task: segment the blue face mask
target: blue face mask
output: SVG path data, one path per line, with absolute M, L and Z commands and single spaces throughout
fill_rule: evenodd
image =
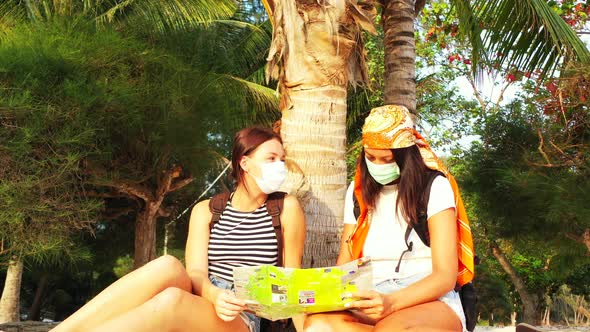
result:
M 383 185 L 389 184 L 394 181 L 400 177 L 400 169 L 396 162 L 384 164 L 376 164 L 370 161 L 365 157 L 365 159 L 368 171 L 375 181 Z

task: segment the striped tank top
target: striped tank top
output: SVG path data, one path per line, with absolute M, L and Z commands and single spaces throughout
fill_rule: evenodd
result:
M 229 200 L 225 209 L 211 230 L 208 248 L 208 270 L 210 274 L 233 282 L 233 268 L 241 266 L 253 266 L 266 264 L 276 265 L 278 261 L 278 246 L 275 232 L 272 223 L 272 218 L 267 211 L 266 204 L 251 212 L 242 212 L 234 209 Z

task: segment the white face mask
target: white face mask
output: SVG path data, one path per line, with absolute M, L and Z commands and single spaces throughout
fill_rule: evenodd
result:
M 266 194 L 270 194 L 279 190 L 280 187 L 286 178 L 287 172 L 284 161 L 280 161 L 264 163 L 256 161 L 257 164 L 259 165 L 261 177 L 257 177 L 249 173 L 254 179 L 260 190 Z

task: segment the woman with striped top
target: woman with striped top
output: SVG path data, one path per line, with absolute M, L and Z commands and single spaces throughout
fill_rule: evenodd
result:
M 252 266 L 282 262 L 285 267 L 300 267 L 305 239 L 305 224 L 303 211 L 295 197 L 286 194 L 280 216 L 282 228 L 283 251 L 279 252 L 277 239 L 267 207 L 267 198 L 281 186 L 286 174 L 284 163 L 285 154 L 280 136 L 268 129 L 254 127 L 243 129 L 235 135 L 232 156 L 233 175 L 237 182 L 236 190 L 232 193 L 218 221 L 211 226 L 212 215 L 208 200 L 198 203 L 192 210 L 186 249 L 186 270 L 177 259 L 170 256 L 163 256 L 130 273 L 111 285 L 52 331 L 211 331 L 258 332 L 261 319 L 245 311 L 245 301 L 236 298 L 232 291 L 233 282 L 232 269 L 237 266 Z

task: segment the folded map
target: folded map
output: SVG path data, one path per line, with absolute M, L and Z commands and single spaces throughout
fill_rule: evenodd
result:
M 285 268 L 267 265 L 234 268 L 233 272 L 236 297 L 246 300 L 248 309 L 257 315 L 272 320 L 285 319 L 301 313 L 311 313 L 344 310 L 345 304 L 356 300 L 351 296 L 355 291 L 372 289 L 372 269 L 370 259 L 360 259 L 338 266 L 305 269 Z

